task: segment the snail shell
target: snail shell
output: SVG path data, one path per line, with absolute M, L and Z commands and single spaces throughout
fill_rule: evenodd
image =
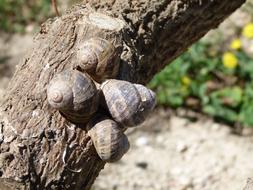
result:
M 99 100 L 98 91 L 94 83 L 87 74 L 80 72 L 76 70 L 68 70 L 60 73 L 55 76 L 49 83 L 47 90 L 47 96 L 49 105 L 54 108 L 59 110 L 68 120 L 74 123 L 84 123 L 90 118 L 92 114 L 96 112 L 99 104 Z
M 115 162 L 121 159 L 124 154 L 129 150 L 130 145 L 127 137 L 123 132 L 120 126 L 114 121 L 108 118 L 104 117 L 99 119 L 96 118 L 92 121 L 88 123 L 88 133 L 100 158 L 104 161 L 109 162 Z
M 154 108 L 156 104 L 156 94 L 151 90 L 144 86 L 140 84 L 134 84 L 134 85 L 138 91 L 141 97 L 142 104 L 141 107 L 142 107 L 140 111 L 140 116 L 142 115 L 144 121 L 148 115 Z
M 109 78 L 115 78 L 118 73 L 119 67 L 119 56 L 114 46 L 108 41 L 104 39 L 100 38 L 91 38 L 83 43 L 79 49 L 77 51 L 77 58 L 78 66 L 83 70 L 87 72 L 92 78 L 98 82 L 101 82 Z
M 112 80 L 108 80 L 101 85 L 101 89 L 103 93 L 104 96 L 105 104 L 110 113 L 112 117 L 115 121 L 120 123 L 123 125 L 128 127 L 135 126 L 141 123 L 140 117 L 139 116 L 139 112 L 141 108 L 141 97 L 136 88 L 132 83 L 125 81 L 110 79 Z
M 101 89 L 103 93 L 104 97 L 104 103 L 106 107 L 109 111 L 113 119 L 118 122 L 127 127 L 130 127 L 138 125 L 145 121 L 145 120 L 148 115 L 153 109 L 156 103 L 155 98 L 155 93 L 144 86 L 139 84 L 133 84 L 129 82 L 118 80 L 112 79 L 108 80 L 101 85 Z

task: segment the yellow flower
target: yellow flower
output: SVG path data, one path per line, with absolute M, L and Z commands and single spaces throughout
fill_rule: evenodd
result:
M 244 27 L 242 33 L 243 36 L 249 38 L 253 38 L 253 23 L 250 23 L 245 26 Z
M 225 54 L 224 52 L 222 59 L 224 67 L 229 68 L 227 69 L 232 69 L 236 68 L 238 64 L 238 60 L 237 58 L 234 54 L 230 52 L 226 52 Z
M 232 40 L 232 41 L 230 45 L 230 48 L 234 50 L 237 50 L 241 48 L 241 43 L 240 39 L 236 39 Z
M 191 79 L 187 76 L 183 76 L 181 80 L 184 85 L 189 86 L 191 83 Z

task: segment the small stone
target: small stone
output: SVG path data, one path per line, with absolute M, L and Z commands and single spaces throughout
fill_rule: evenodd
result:
M 148 138 L 143 136 L 141 137 L 140 137 L 136 140 L 135 144 L 137 145 L 135 146 L 141 147 L 149 145 L 148 144 Z
M 176 147 L 176 151 L 180 153 L 183 153 L 187 151 L 188 150 L 188 146 L 184 143 L 183 142 L 179 142 Z
M 148 165 L 148 163 L 146 162 L 140 162 L 136 163 L 136 166 L 142 169 L 147 169 Z

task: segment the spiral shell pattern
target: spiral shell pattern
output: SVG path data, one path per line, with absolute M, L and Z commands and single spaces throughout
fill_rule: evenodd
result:
M 119 56 L 116 51 L 115 47 L 108 41 L 104 39 L 100 38 L 91 38 L 83 43 L 77 51 L 77 56 L 78 64 L 82 70 L 86 71 L 86 72 L 92 76 L 92 78 L 98 82 L 101 82 L 109 78 L 115 78 L 118 73 L 119 67 Z
M 90 118 L 92 114 L 96 112 L 99 104 L 99 100 L 98 91 L 94 83 L 87 74 L 80 72 L 76 70 L 68 70 L 60 73 L 55 76 L 50 82 L 47 89 L 47 94 L 49 105 L 54 108 L 59 110 L 67 119 L 75 123 L 84 123 Z
M 110 162 L 114 162 L 120 160 L 124 154 L 128 151 L 130 146 L 129 142 L 126 136 L 122 131 L 121 127 L 114 121 L 110 119 L 105 117 L 105 118 L 98 120 L 97 118 L 95 124 L 94 122 L 88 123 L 88 129 L 89 129 L 88 133 L 91 138 L 95 148 L 99 156 L 103 161 Z

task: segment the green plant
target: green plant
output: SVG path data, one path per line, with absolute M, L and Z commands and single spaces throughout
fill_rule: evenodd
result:
M 51 4 L 51 0 L 39 0 L 35 1 L 29 0 L 0 0 L 0 26 L 1 30 L 5 31 L 16 32 L 23 32 L 24 30 L 24 26 L 28 24 L 29 23 L 34 22 L 39 23 L 49 17 L 51 13 L 50 8 Z
M 239 123 L 245 126 L 253 126 L 253 86 L 252 82 L 253 78 L 253 59 L 250 57 L 252 53 L 248 53 L 245 48 L 251 47 L 247 45 L 243 46 L 242 41 L 244 41 L 252 43 L 251 36 L 252 33 L 250 24 L 242 30 L 243 35 L 232 41 L 230 46 L 225 39 L 217 44 L 217 41 L 211 43 L 203 40 L 195 44 L 186 52 L 153 78 L 153 80 L 149 83 L 149 87 L 156 91 L 158 104 L 175 108 L 182 106 L 197 110 L 232 124 Z

